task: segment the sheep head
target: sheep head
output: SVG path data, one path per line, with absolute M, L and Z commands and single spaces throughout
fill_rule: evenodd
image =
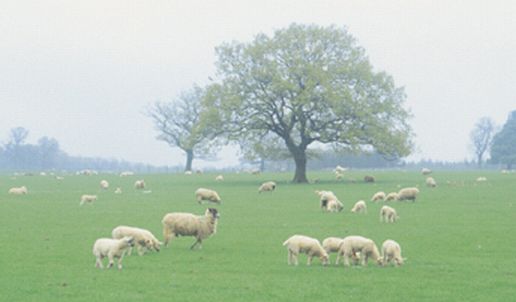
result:
M 218 209 L 212 208 L 208 208 L 205 213 L 206 216 L 210 216 L 215 219 L 218 219 L 220 216 L 217 210 Z

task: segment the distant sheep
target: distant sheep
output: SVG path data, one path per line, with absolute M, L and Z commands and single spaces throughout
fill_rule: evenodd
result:
M 394 223 L 399 217 L 395 209 L 389 206 L 386 206 L 386 205 L 382 207 L 380 211 L 380 222 Z
M 221 199 L 216 191 L 204 188 L 198 188 L 195 192 L 195 196 L 198 203 L 200 203 L 205 200 L 219 204 L 221 204 Z
M 342 167 L 339 165 L 338 164 L 334 170 L 335 173 L 338 174 L 342 174 L 348 170 L 348 168 Z
M 374 183 L 375 181 L 375 177 L 373 176 L 368 175 L 364 176 L 364 182 L 369 183 Z
M 487 180 L 487 178 L 485 177 L 478 177 L 476 180 L 476 182 L 486 182 Z
M 375 193 L 371 199 L 371 201 L 381 201 L 385 200 L 386 195 L 385 194 L 384 192 L 380 191 L 376 193 Z
M 399 199 L 398 193 L 396 192 L 391 192 L 387 194 L 385 198 L 385 201 L 395 201 Z
M 387 240 L 383 242 L 382 246 L 383 264 L 387 264 L 393 261 L 396 266 L 399 266 L 403 264 L 404 260 L 401 255 L 401 248 L 399 244 L 395 241 L 393 240 Z
M 341 173 L 335 173 L 335 176 L 336 180 L 343 180 L 341 179 L 345 176 Z
M 437 184 L 434 178 L 432 177 L 427 177 L 426 181 L 426 185 L 429 187 L 436 187 L 437 185 Z
M 121 263 L 124 255 L 127 249 L 134 246 L 134 239 L 131 237 L 124 237 L 120 239 L 101 238 L 96 240 L 93 247 L 93 254 L 96 258 L 96 262 L 95 267 L 103 269 L 102 258 L 108 257 L 109 261 L 108 268 L 111 268 L 114 264 L 114 259 L 117 258 L 118 260 L 118 269 L 122 269 L 122 265 Z
M 191 170 L 187 170 L 183 173 L 186 175 L 192 175 L 193 174 Z
M 134 238 L 134 242 L 138 252 L 140 256 L 144 254 L 146 250 L 154 250 L 158 252 L 160 251 L 160 246 L 162 243 L 148 230 L 135 227 L 123 226 L 118 226 L 112 230 L 112 237 L 115 239 L 120 239 L 129 236 Z M 131 255 L 132 247 L 128 250 L 128 255 Z
M 216 233 L 217 221 L 219 217 L 218 211 L 213 208 L 208 208 L 203 215 L 199 216 L 189 213 L 167 213 L 162 220 L 164 241 L 165 246 L 168 246 L 169 242 L 175 237 L 180 236 L 192 236 L 196 237 L 196 242 L 189 248 L 192 249 L 198 244 L 200 249 L 202 246 L 202 240 L 207 238 Z
M 427 168 L 422 168 L 421 173 L 423 175 L 428 175 L 432 173 L 432 170 L 431 170 Z
M 218 182 L 223 181 L 224 181 L 224 179 L 223 175 L 218 175 L 215 177 L 215 181 L 220 181 Z
M 283 246 L 286 246 L 288 251 L 288 265 L 295 264 L 297 267 L 298 263 L 298 257 L 299 253 L 304 253 L 308 255 L 307 261 L 307 265 L 311 265 L 312 259 L 314 256 L 319 257 L 323 265 L 327 265 L 329 260 L 328 254 L 323 248 L 317 239 L 302 235 L 293 235 L 283 243 Z
M 277 185 L 276 183 L 272 181 L 269 181 L 262 184 L 261 185 L 258 190 L 258 193 L 270 191 L 270 192 L 274 191 Z
M 337 256 L 336 264 L 338 264 L 340 257 L 343 257 L 343 262 L 345 266 L 350 266 L 349 260 L 352 259 L 357 260 L 357 254 L 360 253 L 361 265 L 365 266 L 368 262 L 368 259 L 371 258 L 375 260 L 378 265 L 382 265 L 383 261 L 381 257 L 377 247 L 373 240 L 360 236 L 346 236 L 340 245 L 339 250 Z
M 109 187 L 109 182 L 105 180 L 101 180 L 100 185 L 101 189 L 107 190 Z
M 327 204 L 329 200 L 338 200 L 338 198 L 336 196 L 332 191 L 316 190 L 317 191 L 313 191 L 319 196 L 320 200 L 320 207 L 323 209 L 327 209 Z
M 415 201 L 417 196 L 419 192 L 419 189 L 415 187 L 408 187 L 410 188 L 405 188 L 401 189 L 398 193 L 398 200 L 402 201 L 405 200 L 410 200 Z
M 336 199 L 332 199 L 328 200 L 325 207 L 322 208 L 329 212 L 338 212 L 342 211 L 343 207 L 343 203 L 340 201 Z
M 134 172 L 130 171 L 126 171 L 122 172 L 118 175 L 121 177 L 133 176 L 134 174 Z
M 8 194 L 19 195 L 28 194 L 28 191 L 26 187 L 24 186 L 20 186 L 22 187 L 15 187 L 11 188 L 8 190 Z
M 114 192 L 116 194 L 122 194 L 122 189 L 119 187 L 117 187 Z
M 365 202 L 366 201 L 360 200 L 358 201 L 357 201 L 351 210 L 351 212 L 356 213 L 367 213 L 367 206 Z
M 146 185 L 144 180 L 136 180 L 134 184 L 134 188 L 137 189 L 144 189 Z
M 83 194 L 81 197 L 80 201 L 80 205 L 83 205 L 85 203 L 92 203 L 92 202 L 97 200 L 97 195 L 93 195 Z

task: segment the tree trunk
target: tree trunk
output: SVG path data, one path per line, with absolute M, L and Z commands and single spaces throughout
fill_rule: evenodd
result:
M 189 149 L 191 150 L 184 150 L 186 153 L 187 154 L 186 163 L 185 171 L 192 171 L 192 164 L 194 156 L 193 150 Z
M 294 159 L 296 167 L 295 168 L 295 173 L 293 181 L 295 183 L 308 183 L 308 180 L 306 176 L 306 169 L 307 161 L 306 154 L 305 150 L 298 150 L 292 155 L 294 155 Z
M 477 157 L 477 162 L 478 168 L 481 168 L 482 166 L 482 160 L 483 154 L 479 154 Z

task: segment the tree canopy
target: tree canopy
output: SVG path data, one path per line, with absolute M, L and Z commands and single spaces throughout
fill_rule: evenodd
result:
M 491 159 L 493 163 L 498 163 L 507 165 L 507 169 L 512 169 L 512 167 L 516 162 L 516 111 L 512 111 L 509 116 L 507 121 L 500 132 L 499 132 L 494 136 L 493 141 L 491 148 Z

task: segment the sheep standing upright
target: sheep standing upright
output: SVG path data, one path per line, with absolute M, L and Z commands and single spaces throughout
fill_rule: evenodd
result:
M 415 187 L 408 187 L 410 188 L 405 188 L 401 189 L 398 193 L 398 200 L 402 201 L 405 200 L 412 200 L 414 203 L 419 192 L 419 189 Z
M 125 226 L 118 226 L 112 230 L 112 237 L 115 239 L 119 239 L 130 236 L 130 237 L 134 238 L 134 242 L 137 249 L 139 255 L 142 256 L 146 250 L 154 250 L 158 252 L 160 251 L 160 246 L 162 243 L 149 231 L 145 229 L 135 227 Z M 131 255 L 132 247 L 128 251 L 128 255 Z
M 136 182 L 135 180 L 134 187 L 136 189 L 144 189 L 146 185 L 144 180 L 137 180 Z
M 164 241 L 165 246 L 168 246 L 169 242 L 175 237 L 180 236 L 192 236 L 196 237 L 196 242 L 189 248 L 192 249 L 197 245 L 202 249 L 202 240 L 203 240 L 216 233 L 217 222 L 219 217 L 218 211 L 213 208 L 209 208 L 205 211 L 205 215 L 198 216 L 190 213 L 167 213 L 162 220 Z
M 11 188 L 8 190 L 8 194 L 19 195 L 27 194 L 28 192 L 27 188 L 24 186 L 20 187 L 15 187 Z
M 106 190 L 109 188 L 109 182 L 106 180 L 101 180 L 100 185 L 101 189 Z
M 382 245 L 382 247 L 383 263 L 386 264 L 393 261 L 396 266 L 399 266 L 403 264 L 404 260 L 401 255 L 401 248 L 399 244 L 395 241 L 393 240 L 385 240 Z
M 344 266 L 350 266 L 349 259 L 357 260 L 357 254 L 360 253 L 361 265 L 365 266 L 368 262 L 368 258 L 372 258 L 376 261 L 378 265 L 382 265 L 383 261 L 381 257 L 377 247 L 373 240 L 360 236 L 346 236 L 340 245 L 338 254 L 337 255 L 336 264 L 338 264 L 340 257 L 344 257 Z
M 395 209 L 386 205 L 382 207 L 380 211 L 380 222 L 383 222 L 394 223 L 399 217 Z
M 298 264 L 298 257 L 299 253 L 306 253 L 308 256 L 307 265 L 311 265 L 312 259 L 314 256 L 319 257 L 323 265 L 327 265 L 329 257 L 327 253 L 321 245 L 317 239 L 302 235 L 293 235 L 282 244 L 287 247 L 288 251 L 288 264 L 291 265 L 292 263 L 297 266 Z
M 92 202 L 97 200 L 97 195 L 93 195 L 83 194 L 81 197 L 80 201 L 80 205 L 83 205 L 85 203 L 92 203 Z
M 126 250 L 134 245 L 134 239 L 131 237 L 124 237 L 120 239 L 102 238 L 96 240 L 93 247 L 93 254 L 96 258 L 96 267 L 103 269 L 102 260 L 103 258 L 108 257 L 109 261 L 108 268 L 111 268 L 114 264 L 114 259 L 117 258 L 118 260 L 118 269 L 122 269 L 122 265 L 121 263 Z

